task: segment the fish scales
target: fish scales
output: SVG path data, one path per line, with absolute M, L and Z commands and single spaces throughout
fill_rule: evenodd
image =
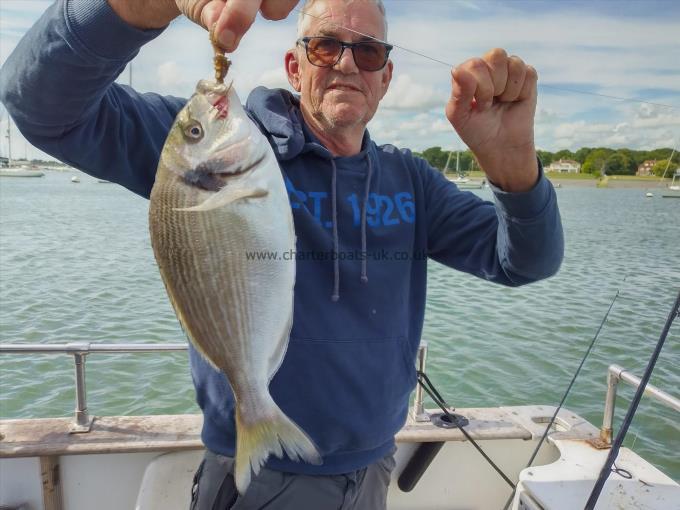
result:
M 230 86 L 200 81 L 195 93 L 174 121 L 162 152 L 150 201 L 149 222 L 153 250 L 170 300 L 188 337 L 200 353 L 215 367 L 225 373 L 235 395 L 236 444 L 235 479 L 239 492 L 245 492 L 253 470 L 256 474 L 271 453 L 320 464 L 320 455 L 309 437 L 278 408 L 269 392 L 269 383 L 283 361 L 292 322 L 293 290 L 295 278 L 295 260 L 284 260 L 281 254 L 295 249 L 295 239 L 292 215 L 284 182 L 272 149 L 242 108 L 236 94 Z M 273 252 L 273 257 L 256 257 Z

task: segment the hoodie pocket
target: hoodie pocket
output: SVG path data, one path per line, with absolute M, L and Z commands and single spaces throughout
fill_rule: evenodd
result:
M 353 340 L 316 339 L 291 337 L 283 364 L 270 385 L 272 395 L 282 408 L 313 440 L 324 456 L 375 449 L 392 440 L 393 436 L 403 425 L 406 417 L 409 396 L 416 383 L 415 366 L 405 337 L 374 338 Z

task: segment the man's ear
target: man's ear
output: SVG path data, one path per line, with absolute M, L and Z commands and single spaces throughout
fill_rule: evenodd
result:
M 389 59 L 383 71 L 382 80 L 381 86 L 382 84 L 382 89 L 381 100 L 387 92 L 390 83 L 392 78 L 393 70 L 393 62 Z
M 289 83 L 297 92 L 301 92 L 300 62 L 299 64 L 296 48 L 288 50 L 284 56 L 286 72 Z

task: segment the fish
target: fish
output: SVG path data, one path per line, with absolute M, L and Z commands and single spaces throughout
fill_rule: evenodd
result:
M 169 298 L 186 335 L 197 350 L 212 366 L 226 375 L 235 397 L 236 448 L 234 476 L 236 488 L 242 495 L 271 453 L 282 459 L 283 451 L 292 459 L 319 465 L 322 461 L 317 448 L 308 435 L 279 408 L 269 393 L 269 384 L 284 359 L 292 324 L 296 260 L 283 254 L 294 253 L 296 241 L 292 212 L 282 174 L 271 146 L 243 108 L 232 85 L 203 80 L 197 83 L 195 92 L 175 119 L 162 150 L 150 198 L 149 225 L 152 248 Z

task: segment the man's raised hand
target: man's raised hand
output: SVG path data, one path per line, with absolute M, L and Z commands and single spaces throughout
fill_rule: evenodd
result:
M 221 46 L 228 52 L 235 51 L 242 37 L 254 22 L 258 11 L 262 13 L 263 17 L 270 20 L 278 20 L 286 18 L 298 2 L 298 0 L 175 0 L 179 10 L 191 20 L 209 30 L 216 23 L 215 34 Z
M 468 60 L 452 71 L 452 94 L 446 106 L 446 116 L 461 138 L 472 151 L 491 182 L 508 191 L 527 191 L 536 183 L 538 172 L 533 130 L 537 96 L 537 74 L 534 68 L 524 63 L 518 56 L 508 56 L 503 49 L 493 49 L 482 57 Z
M 208 31 L 216 24 L 215 32 L 219 42 L 225 51 L 231 52 L 236 49 L 242 37 L 254 22 L 259 10 L 266 19 L 275 20 L 285 19 L 299 1 L 297 0 L 108 0 L 109 5 L 122 19 L 131 25 L 141 29 L 150 29 L 163 28 L 181 13 Z

